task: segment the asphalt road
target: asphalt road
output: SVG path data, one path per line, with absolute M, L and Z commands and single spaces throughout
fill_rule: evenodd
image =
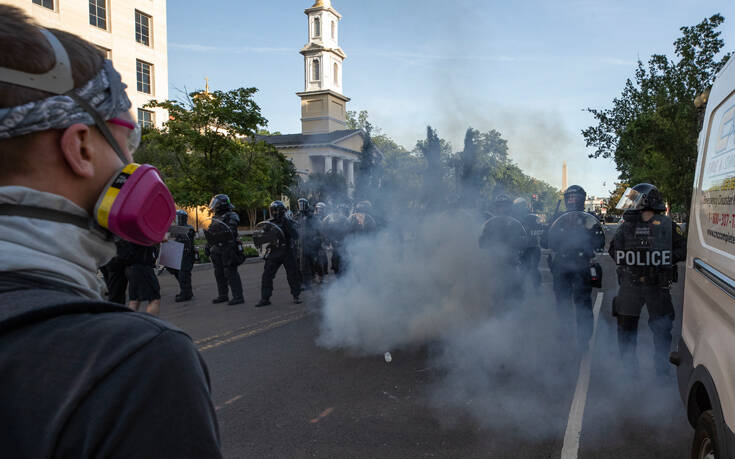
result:
M 543 436 L 520 432 L 514 424 L 504 425 L 502 409 L 491 425 L 483 425 L 453 409 L 438 409 L 431 399 L 434 386 L 443 375 L 431 363 L 440 350 L 433 343 L 412 351 L 393 352 L 391 364 L 379 356 L 359 356 L 318 347 L 319 291 L 304 293 L 304 304 L 293 305 L 282 269 L 277 276 L 272 307 L 252 308 L 258 298 L 262 262 L 239 267 L 245 286 L 246 305 L 235 306 L 210 304 L 216 293 L 212 269 L 196 271 L 193 277 L 195 300 L 185 303 L 172 302 L 177 289 L 174 279 L 166 273 L 160 277 L 163 296 L 161 316 L 190 333 L 209 366 L 213 398 L 216 405 L 224 455 L 231 458 L 260 457 L 374 457 L 611 458 L 688 458 L 693 433 L 685 420 L 684 409 L 676 391 L 674 372 L 666 380 L 653 377 L 652 342 L 645 316 L 641 318 L 639 343 L 640 373 L 632 376 L 618 367 L 614 322 L 609 309 L 617 287 L 612 259 L 605 255 L 599 257 L 604 271 L 603 289 L 593 291 L 593 302 L 599 300 L 599 313 L 591 350 L 570 360 L 570 364 L 553 369 L 562 381 L 557 392 L 545 395 L 544 417 L 527 420 L 530 431 L 537 429 Z M 549 273 L 545 270 L 541 296 L 553 302 Z M 680 312 L 682 281 L 673 288 L 674 303 Z

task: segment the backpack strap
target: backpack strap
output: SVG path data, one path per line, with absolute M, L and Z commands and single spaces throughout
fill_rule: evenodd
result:
M 48 320 L 59 316 L 71 314 L 117 312 L 132 312 L 129 308 L 114 303 L 86 299 L 68 291 L 57 289 L 52 285 L 33 279 L 15 274 L 1 273 L 0 278 L 2 282 L 2 289 L 0 289 L 0 334 L 6 333 L 12 330 Z

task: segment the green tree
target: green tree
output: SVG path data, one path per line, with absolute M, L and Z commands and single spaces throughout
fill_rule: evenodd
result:
M 675 210 L 688 209 L 691 197 L 693 178 L 697 158 L 698 114 L 693 102 L 697 96 L 710 88 L 717 74 L 731 54 L 720 55 L 724 45 L 719 27 L 725 19 L 717 14 L 694 26 L 681 28 L 682 36 L 674 41 L 676 60 L 660 54 L 651 55 L 646 66 L 639 60 L 633 80 L 628 79 L 620 96 L 614 99 L 610 109 L 587 109 L 595 117 L 597 124 L 582 131 L 587 145 L 596 149 L 590 156 L 614 159 L 622 181 L 629 183 L 649 182 L 656 184 Z
M 273 147 L 263 142 L 254 141 L 254 134 L 267 123 L 253 99 L 256 88 L 240 88 L 230 91 L 194 92 L 184 101 L 153 101 L 146 106 L 165 108 L 171 117 L 161 130 L 147 130 L 143 137 L 140 153 L 136 153 L 136 160 L 144 161 L 159 167 L 177 203 L 184 206 L 198 206 L 208 203 L 214 194 L 227 193 L 238 209 L 245 209 L 252 225 L 259 209 L 264 206 L 273 198 L 280 197 L 295 180 L 296 172 L 291 162 Z

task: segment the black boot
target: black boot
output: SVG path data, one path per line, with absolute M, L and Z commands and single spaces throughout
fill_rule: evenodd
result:
M 212 300 L 212 304 L 223 303 L 228 301 L 228 297 L 224 296 L 225 297 L 219 296 Z
M 175 302 L 183 302 L 191 300 L 193 297 L 194 296 L 190 293 L 186 294 L 181 293 L 181 294 L 176 295 L 175 300 Z
M 294 304 L 301 304 L 302 302 L 302 300 L 298 297 L 300 296 L 294 296 L 293 299 Z
M 231 300 L 230 300 L 228 304 L 231 305 L 236 305 L 245 303 L 244 302 L 244 298 L 242 297 L 238 297 L 240 298 L 234 298 Z
M 262 307 L 270 305 L 272 303 L 268 300 L 270 299 L 262 299 L 254 306 L 257 307 Z

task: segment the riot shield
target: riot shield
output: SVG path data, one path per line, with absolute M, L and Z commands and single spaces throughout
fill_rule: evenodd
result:
M 237 236 L 227 224 L 216 218 L 211 218 L 208 227 L 204 232 L 205 237 L 209 246 L 212 246 L 220 244 L 233 243 L 236 241 Z
M 344 216 L 337 213 L 332 213 L 325 217 L 322 223 L 322 232 L 329 241 L 331 243 L 337 243 L 343 240 L 347 234 L 349 229 L 349 220 Z
M 254 244 L 259 250 L 266 248 L 272 244 L 280 244 L 285 243 L 286 237 L 282 229 L 274 223 L 270 221 L 264 221 L 257 224 L 252 236 Z
M 563 214 L 556 219 L 552 224 L 548 232 L 549 247 L 554 253 L 575 252 L 586 252 L 590 253 L 602 251 L 605 245 L 605 235 L 602 227 L 598 219 L 591 214 L 581 211 L 571 211 Z
M 522 223 L 513 217 L 505 216 L 494 216 L 487 220 L 483 227 L 479 242 L 481 248 L 493 250 L 502 249 L 514 251 L 519 251 L 523 249 L 528 245 L 527 234 Z

